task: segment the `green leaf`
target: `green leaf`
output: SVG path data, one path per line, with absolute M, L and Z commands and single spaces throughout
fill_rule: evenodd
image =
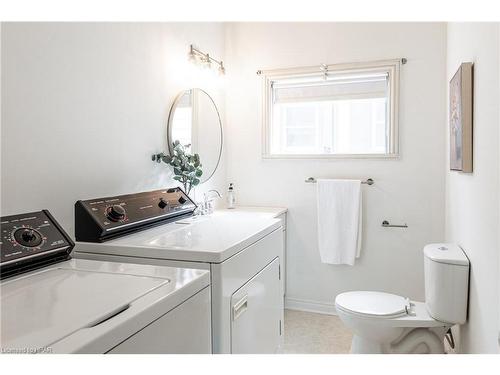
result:
M 186 191 L 189 191 L 193 187 L 201 183 L 200 178 L 203 174 L 199 153 L 191 154 L 188 150 L 189 145 L 183 146 L 177 139 L 172 143 L 173 147 L 173 151 L 172 154 L 168 155 L 161 154 L 161 160 L 173 167 L 174 174 L 173 179 L 182 183 Z

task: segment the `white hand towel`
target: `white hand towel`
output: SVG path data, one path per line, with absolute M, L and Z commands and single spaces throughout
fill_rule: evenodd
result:
M 341 264 L 354 265 L 356 258 L 360 256 L 362 232 L 362 208 L 361 181 L 357 180 L 345 180 L 317 179 L 317 186 L 318 235 L 319 249 L 322 263 L 331 264 Z

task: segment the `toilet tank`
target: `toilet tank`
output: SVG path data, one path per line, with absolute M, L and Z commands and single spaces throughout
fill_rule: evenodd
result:
M 426 300 L 426 306 L 429 313 L 434 319 L 444 322 L 454 324 L 461 324 L 465 323 L 467 316 L 468 288 L 469 278 L 469 261 L 466 255 L 458 245 L 446 243 L 425 245 L 424 250 L 425 296 Z

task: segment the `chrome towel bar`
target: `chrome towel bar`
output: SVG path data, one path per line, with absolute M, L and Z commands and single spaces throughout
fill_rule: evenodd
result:
M 361 184 L 373 185 L 374 184 L 374 180 L 371 178 L 366 179 L 368 180 L 362 181 L 361 180 Z M 314 177 L 310 177 L 305 180 L 306 183 L 315 183 L 317 182 L 315 178 Z
M 406 223 L 403 225 L 395 225 L 391 224 L 386 220 L 385 219 L 382 223 L 382 227 L 386 227 L 403 228 L 408 228 L 408 225 Z

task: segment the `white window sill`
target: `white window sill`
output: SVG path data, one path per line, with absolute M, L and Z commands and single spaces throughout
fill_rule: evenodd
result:
M 263 154 L 262 157 L 264 159 L 314 159 L 322 160 L 327 159 L 360 159 L 391 160 L 395 160 L 400 159 L 400 154 L 330 154 L 267 154 Z

